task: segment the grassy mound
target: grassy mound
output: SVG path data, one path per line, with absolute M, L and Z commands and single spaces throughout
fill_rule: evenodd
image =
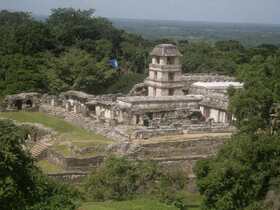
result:
M 88 157 L 93 156 L 102 151 L 102 148 L 109 144 L 113 143 L 111 140 L 101 135 L 96 134 L 88 131 L 84 129 L 71 124 L 67 122 L 62 119 L 38 112 L 8 112 L 6 113 L 0 113 L 0 118 L 6 118 L 14 120 L 18 122 L 22 122 L 37 123 L 41 124 L 54 130 L 58 133 L 58 140 L 54 144 L 53 149 L 57 151 L 65 156 L 71 156 L 72 152 L 70 148 L 72 146 L 73 148 L 80 149 L 91 147 L 96 147 L 96 151 L 93 151 L 94 149 L 88 152 L 83 152 L 80 157 Z M 79 156 L 79 154 L 74 155 Z

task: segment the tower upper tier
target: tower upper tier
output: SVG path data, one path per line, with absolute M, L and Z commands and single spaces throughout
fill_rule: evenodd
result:
M 160 44 L 155 47 L 150 54 L 152 58 L 152 62 L 149 66 L 149 76 L 145 82 L 148 87 L 148 95 L 157 97 L 158 96 L 168 96 L 181 95 L 183 94 L 182 89 L 183 85 L 182 76 L 182 71 L 180 62 L 180 58 L 182 55 L 174 44 Z
M 154 48 L 150 54 L 151 56 L 164 57 L 181 57 L 182 55 L 179 51 L 175 45 L 171 44 L 161 44 L 159 45 L 158 45 Z

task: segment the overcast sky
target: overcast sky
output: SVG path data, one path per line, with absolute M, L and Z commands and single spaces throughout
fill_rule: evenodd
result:
M 64 7 L 71 7 L 84 9 L 91 8 L 96 9 L 96 14 L 100 16 L 110 17 L 127 18 L 153 19 L 172 20 L 206 21 L 229 22 L 244 22 L 271 23 L 280 24 L 280 0 L 0 0 L 0 9 L 23 10 L 32 12 L 35 14 L 48 14 L 51 8 Z

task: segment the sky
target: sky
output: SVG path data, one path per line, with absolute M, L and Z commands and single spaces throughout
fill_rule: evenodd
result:
M 96 14 L 100 16 L 112 18 L 156 19 L 163 20 L 175 20 L 198 21 L 221 22 L 269 23 L 280 24 L 280 0 L 0 0 L 0 9 L 28 11 L 38 15 L 44 15 L 49 14 L 51 8 L 66 7 L 70 7 L 84 9 L 92 8 L 96 9 Z

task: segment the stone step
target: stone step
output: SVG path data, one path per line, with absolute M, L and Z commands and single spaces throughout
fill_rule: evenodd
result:
M 41 153 L 42 155 L 42 152 L 46 151 L 50 145 L 50 144 L 39 142 L 37 143 L 32 147 L 30 151 L 32 156 L 32 157 L 37 158 Z

